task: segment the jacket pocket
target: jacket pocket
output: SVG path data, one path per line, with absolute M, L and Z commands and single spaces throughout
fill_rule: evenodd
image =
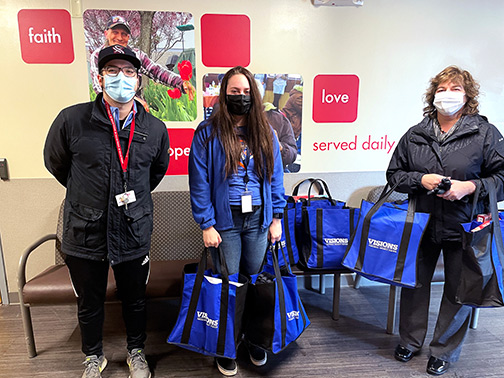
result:
M 105 248 L 106 244 L 106 239 L 105 235 L 106 229 L 105 221 L 103 215 L 103 210 L 97 209 L 68 200 L 65 204 L 65 224 L 63 237 L 69 244 L 94 250 L 100 250 Z
M 127 245 L 128 249 L 141 247 L 146 245 L 150 241 L 153 225 L 152 209 L 147 205 L 139 207 L 134 207 L 130 206 L 127 210 L 125 208 L 124 212 L 126 216 L 127 226 Z

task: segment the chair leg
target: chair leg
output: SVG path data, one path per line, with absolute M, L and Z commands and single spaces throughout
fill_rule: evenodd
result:
M 360 284 L 361 282 L 362 276 L 356 273 L 355 272 L 354 285 L 354 289 L 358 289 L 360 288 Z
M 21 315 L 22 319 L 25 336 L 26 343 L 28 351 L 28 355 L 31 359 L 37 355 L 34 336 L 31 315 L 31 311 L 29 307 L 24 305 L 25 304 L 20 304 Z
M 307 290 L 313 290 L 312 280 L 312 276 L 310 275 L 304 275 L 304 288 Z
M 471 315 L 470 328 L 473 329 L 477 329 L 477 326 L 479 317 L 479 313 L 480 309 L 478 308 L 473 308 L 472 311 Z
M 341 277 L 340 273 L 334 273 L 333 288 L 333 300 L 332 319 L 334 320 L 338 320 L 339 318 L 340 297 L 341 289 Z
M 326 285 L 325 284 L 324 274 L 320 274 L 319 277 L 319 293 L 321 294 L 325 294 Z
M 389 334 L 394 334 L 396 328 L 397 320 L 396 314 L 397 310 L 397 304 L 399 297 L 399 287 L 390 284 L 389 299 L 388 308 L 387 323 L 386 332 Z

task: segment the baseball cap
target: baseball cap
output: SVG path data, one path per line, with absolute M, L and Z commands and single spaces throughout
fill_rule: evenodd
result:
M 111 16 L 107 24 L 107 25 L 106 29 L 110 29 L 114 27 L 119 25 L 123 25 L 126 29 L 129 35 L 130 33 L 131 35 L 131 30 L 129 25 L 127 21 L 121 16 L 120 16 L 114 15 L 116 16 Z
M 139 60 L 134 52 L 128 48 L 121 45 L 114 45 L 102 49 L 99 53 L 98 58 L 98 68 L 100 72 L 107 62 L 115 59 L 119 59 L 128 61 L 133 64 L 136 69 L 139 70 L 141 65 Z

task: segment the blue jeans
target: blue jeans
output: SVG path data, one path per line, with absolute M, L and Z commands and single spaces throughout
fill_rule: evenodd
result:
M 250 275 L 258 273 L 261 267 L 266 252 L 268 229 L 261 229 L 262 219 L 262 209 L 260 207 L 249 213 L 242 213 L 240 208 L 232 207 L 232 213 L 234 226 L 230 229 L 218 231 L 222 239 L 219 248 L 224 255 L 228 269 L 229 274 L 233 274 L 239 272 L 246 275 Z M 220 274 L 220 265 L 219 256 L 215 248 L 210 248 L 212 255 L 213 264 Z

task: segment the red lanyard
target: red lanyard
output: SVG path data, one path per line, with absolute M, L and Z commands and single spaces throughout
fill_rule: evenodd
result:
M 105 105 L 109 119 L 112 125 L 114 137 L 117 149 L 121 167 L 124 175 L 127 171 L 129 157 L 129 153 L 134 133 L 135 123 L 135 112 L 133 109 L 133 118 L 131 124 L 128 145 L 126 155 L 123 157 L 122 151 L 118 134 L 118 131 L 108 103 L 105 100 Z

